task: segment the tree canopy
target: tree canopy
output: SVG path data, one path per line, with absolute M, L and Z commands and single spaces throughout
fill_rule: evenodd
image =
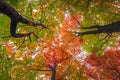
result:
M 61 0 L 3 0 L 11 6 L 23 16 L 28 19 L 32 21 L 39 22 L 43 23 L 47 28 L 36 27 L 23 24 L 19 23 L 17 26 L 17 32 L 22 33 L 32 32 L 39 37 L 36 39 L 35 35 L 31 35 L 31 41 L 29 37 L 18 38 L 10 37 L 4 37 L 10 35 L 10 18 L 4 14 L 0 13 L 0 31 L 1 29 L 0 36 L 0 80 L 119 80 L 120 78 L 120 37 L 119 39 L 120 27 L 120 1 L 118 0 Z

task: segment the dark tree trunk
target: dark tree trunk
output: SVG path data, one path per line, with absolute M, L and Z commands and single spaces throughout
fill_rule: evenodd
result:
M 89 31 L 85 31 L 85 32 L 75 32 L 75 33 L 78 36 L 88 35 L 88 34 L 100 34 L 100 33 L 107 33 L 107 34 L 117 33 L 117 32 L 120 32 L 120 21 L 114 22 L 112 23 L 107 25 L 104 25 L 104 26 L 99 26 L 99 25 L 96 25 L 96 26 L 91 26 L 91 27 L 83 28 L 83 29 L 87 29 L 87 30 L 90 29 Z M 92 30 L 91 30 L 92 29 Z
M 56 72 L 56 67 L 55 67 L 53 68 L 52 69 L 52 73 L 51 80 L 55 80 Z
M 20 15 L 16 10 L 7 3 L 2 0 L 0 0 L 0 12 L 8 16 L 11 20 L 10 32 L 12 37 L 21 38 L 21 37 L 25 37 L 30 35 L 30 33 L 22 34 L 20 34 L 16 33 L 16 31 L 17 23 L 21 22 L 21 23 L 33 26 L 42 26 L 43 28 L 47 28 L 41 23 L 36 23 L 32 21 L 28 20 Z

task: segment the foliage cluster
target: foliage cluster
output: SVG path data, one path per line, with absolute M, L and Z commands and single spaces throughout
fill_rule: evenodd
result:
M 87 35 L 78 37 L 73 33 L 76 31 L 82 32 L 87 30 L 82 29 L 83 27 L 86 28 L 90 26 L 97 25 L 105 25 L 120 20 L 119 10 L 120 4 L 119 0 L 96 0 L 98 1 L 92 0 L 13 0 L 5 0 L 12 6 L 21 14 L 25 16 L 28 19 L 35 21 L 35 22 L 40 21 L 50 29 L 43 29 L 39 27 L 35 27 L 27 26 L 23 24 L 19 24 L 17 28 L 17 32 L 21 33 L 25 33 L 31 31 L 38 35 L 40 39 L 36 40 L 33 35 L 31 43 L 27 37 L 24 43 L 18 50 L 19 45 L 21 45 L 23 39 L 11 38 L 0 38 L 0 80 L 50 80 L 48 79 L 55 80 L 93 80 L 91 79 L 98 80 L 120 80 L 120 42 L 118 33 L 112 35 L 105 44 L 103 37 L 107 34 L 103 33 L 95 35 Z M 1 29 L 0 35 L 1 37 L 10 35 L 9 30 L 10 23 L 10 19 L 6 16 L 0 13 L 0 31 Z M 99 47 L 104 44 L 104 45 L 100 50 Z

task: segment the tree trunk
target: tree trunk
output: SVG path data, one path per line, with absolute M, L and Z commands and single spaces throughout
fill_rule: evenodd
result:
M 52 73 L 51 80 L 55 80 L 56 72 L 56 65 L 53 69 L 52 67 Z

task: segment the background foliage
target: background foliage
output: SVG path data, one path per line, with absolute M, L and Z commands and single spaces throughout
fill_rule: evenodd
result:
M 29 41 L 29 38 L 27 38 L 23 45 L 18 49 L 23 40 L 23 38 L 18 39 L 14 38 L 0 38 L 0 80 L 50 80 L 48 79 L 57 80 L 93 80 L 91 79 L 98 80 L 120 80 L 120 54 L 119 33 L 116 33 L 111 36 L 105 44 L 105 40 L 100 40 L 107 34 L 103 33 L 95 35 L 86 35 L 81 37 L 77 37 L 74 33 L 76 31 L 81 31 L 79 32 L 86 31 L 81 28 L 96 25 L 104 25 L 112 23 L 120 20 L 120 2 L 117 0 L 61 0 L 4 0 L 12 6 L 22 15 L 28 19 L 37 22 L 41 21 L 45 26 L 50 29 L 43 29 L 40 27 L 34 27 L 19 23 L 17 28 L 17 32 L 21 33 L 25 33 L 33 31 L 40 37 L 37 41 L 33 35 L 32 38 L 32 42 Z M 2 37 L 10 35 L 10 19 L 6 16 L 0 13 L 0 36 Z M 100 49 L 101 44 L 104 46 Z

